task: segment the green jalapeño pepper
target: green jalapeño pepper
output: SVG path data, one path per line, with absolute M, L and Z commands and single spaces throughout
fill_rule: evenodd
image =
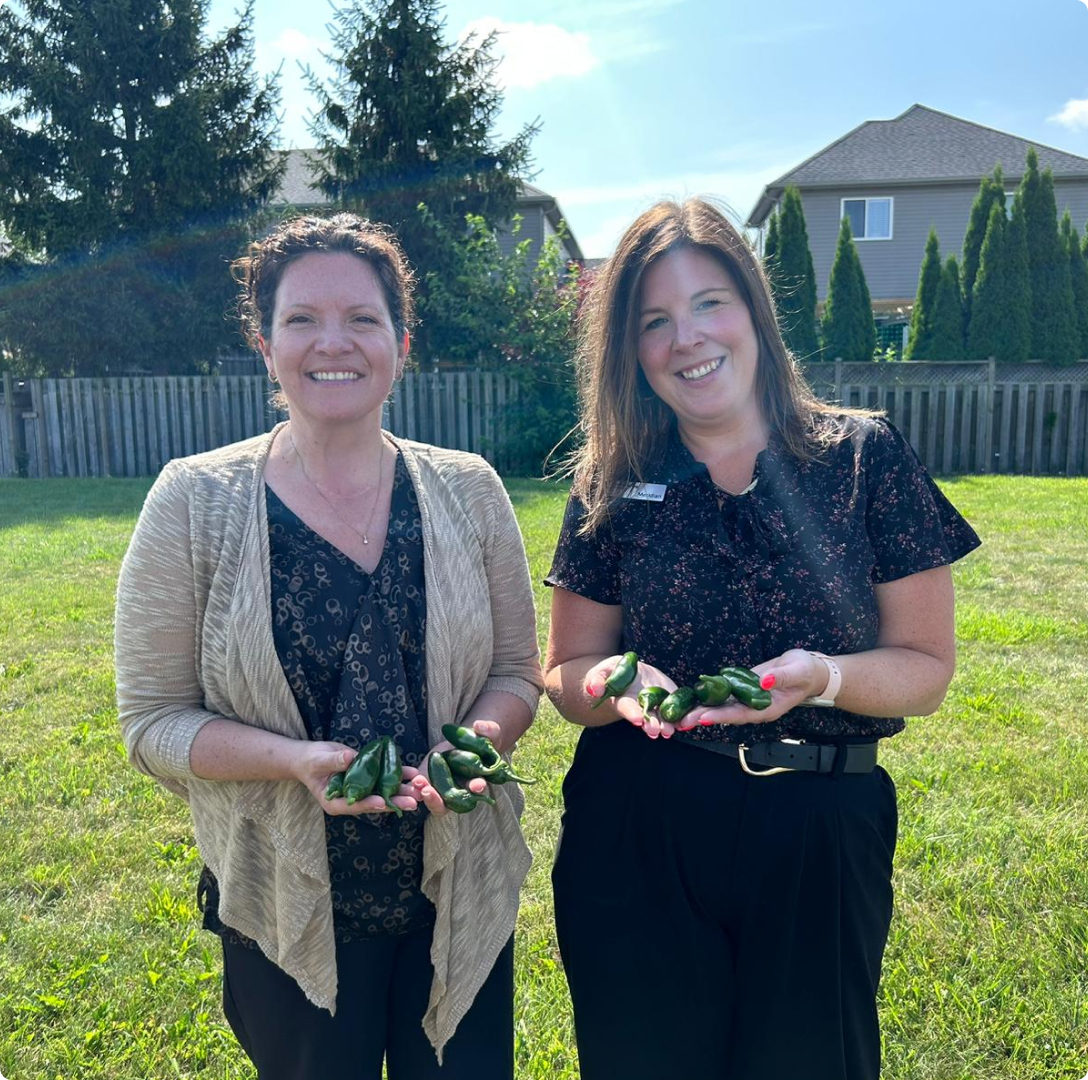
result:
M 376 739 L 364 746 L 345 772 L 343 791 L 349 805 L 369 795 L 373 792 L 381 770 L 383 739 Z
M 443 724 L 441 729 L 444 737 L 448 741 L 457 749 L 468 751 L 478 755 L 485 767 L 499 766 L 504 760 L 489 739 L 470 729 L 452 724 Z
M 677 723 L 689 712 L 699 704 L 693 688 L 689 687 L 680 687 L 664 699 L 658 709 L 661 719 L 671 723 Z
M 442 799 L 447 809 L 457 813 L 467 813 L 472 811 L 478 802 L 482 801 L 494 806 L 496 801 L 488 795 L 475 793 L 457 786 L 449 766 L 442 754 L 435 751 L 428 757 L 428 776 L 431 783 Z
M 760 688 L 760 676 L 752 670 L 744 667 L 731 666 L 727 666 L 720 669 L 719 675 L 726 678 L 734 678 L 748 683 L 756 688 Z
M 391 736 L 385 736 L 383 740 L 384 744 L 381 756 L 381 767 L 375 791 L 383 798 L 387 807 L 399 817 L 403 817 L 403 811 L 391 801 L 393 796 L 398 793 L 403 779 L 402 763 L 398 746 Z
M 455 748 L 442 753 L 455 777 L 462 779 L 483 778 L 487 780 L 506 767 L 505 760 L 494 766 L 485 766 L 478 754 L 462 749 Z
M 330 775 L 325 792 L 325 798 L 327 802 L 342 797 L 344 793 L 343 791 L 345 774 L 343 771 Z
M 591 707 L 595 709 L 608 697 L 614 697 L 619 695 L 634 681 L 638 668 L 638 655 L 633 652 L 625 652 L 606 681 L 604 687 L 602 696 L 594 701 Z
M 773 700 L 770 692 L 761 688 L 759 684 L 760 677 L 748 668 L 727 668 L 721 669 L 721 676 L 729 682 L 734 696 L 743 704 L 752 709 L 763 710 L 770 706 Z
M 510 782 L 514 782 L 522 784 L 532 784 L 537 783 L 535 779 L 526 778 L 514 773 L 511 766 L 504 761 L 502 766 L 487 778 L 490 783 L 497 784 L 504 784 Z
M 650 713 L 659 707 L 669 696 L 669 692 L 664 688 L 656 686 L 643 687 L 637 697 L 637 702 L 643 711 L 643 719 L 652 720 Z
M 728 679 L 722 676 L 715 676 L 701 675 L 694 685 L 694 693 L 699 702 L 710 707 L 718 707 L 726 704 L 733 692 Z

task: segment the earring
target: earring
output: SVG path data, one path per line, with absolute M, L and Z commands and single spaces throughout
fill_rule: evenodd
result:
M 279 380 L 274 370 L 269 370 L 267 376 L 270 383 L 274 384 L 278 384 Z

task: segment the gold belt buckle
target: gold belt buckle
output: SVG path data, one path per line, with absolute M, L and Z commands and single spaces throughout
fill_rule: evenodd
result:
M 764 769 L 753 769 L 748 763 L 745 756 L 745 751 L 749 748 L 744 744 L 738 744 L 738 759 L 743 772 L 753 777 L 762 778 L 768 777 L 779 774 L 792 772 L 798 770 L 788 767 L 771 767 Z M 794 741 L 792 740 L 780 740 L 783 741 Z

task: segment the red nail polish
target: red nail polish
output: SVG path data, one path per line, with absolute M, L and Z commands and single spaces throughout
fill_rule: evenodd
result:
M 587 692 L 591 697 L 595 697 L 599 696 L 598 692 L 595 688 L 591 687 L 587 687 Z
M 760 686 L 762 689 L 769 690 L 774 687 L 776 680 L 775 674 L 769 673 L 763 675 L 760 681 Z
M 709 719 L 702 718 L 697 722 L 703 726 L 709 726 L 714 724 L 714 721 Z

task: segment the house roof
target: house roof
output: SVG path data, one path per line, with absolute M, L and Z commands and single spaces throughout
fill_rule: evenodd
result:
M 306 154 L 316 155 L 317 150 L 291 149 L 282 152 L 287 161 L 282 183 L 272 199 L 273 205 L 312 206 L 327 206 L 331 200 L 313 184 L 312 170 L 306 159 Z M 556 199 L 542 190 L 525 182 L 521 182 L 517 209 L 539 208 L 554 229 L 558 230 L 560 222 L 564 220 Z M 568 225 L 565 245 L 572 258 L 582 262 L 583 258 L 581 250 Z
M 905 185 L 932 183 L 977 182 L 1000 164 L 1007 180 L 1019 182 L 1029 147 L 1035 146 L 1041 169 L 1050 168 L 1056 178 L 1071 177 L 1088 178 L 1088 159 L 917 104 L 893 119 L 864 122 L 767 186 L 747 222 L 748 227 L 760 227 L 786 185 L 804 188 L 853 186 L 858 184 Z

